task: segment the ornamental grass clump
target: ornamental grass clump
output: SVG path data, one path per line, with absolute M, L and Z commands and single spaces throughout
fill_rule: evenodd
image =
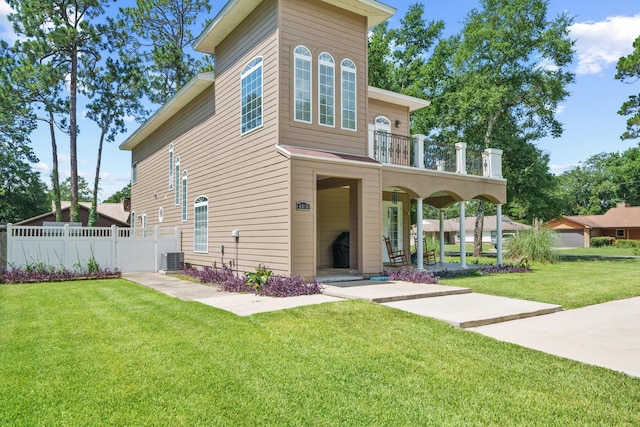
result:
M 548 263 L 557 263 L 558 257 L 554 250 L 558 242 L 557 234 L 552 230 L 538 227 L 528 230 L 523 230 L 519 232 L 512 238 L 507 241 L 505 247 L 507 257 L 512 260 L 517 261 L 526 260 L 527 263 L 533 262 Z

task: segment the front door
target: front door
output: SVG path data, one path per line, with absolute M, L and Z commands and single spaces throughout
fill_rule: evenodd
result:
M 392 201 L 383 201 L 383 236 L 389 237 L 391 244 L 393 250 L 398 250 L 403 248 L 403 243 L 402 202 L 399 201 L 394 204 Z M 386 247 L 383 243 L 382 247 L 383 255 L 383 262 L 388 263 L 389 259 Z

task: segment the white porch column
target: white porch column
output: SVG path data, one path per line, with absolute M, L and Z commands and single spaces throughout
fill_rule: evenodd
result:
M 466 260 L 466 247 L 465 212 L 465 206 L 466 202 L 462 201 L 460 203 L 460 228 L 459 232 L 460 238 L 460 267 L 464 269 L 468 268 L 467 267 Z
M 377 160 L 375 155 L 374 154 L 374 149 L 375 129 L 375 125 L 373 124 L 369 124 L 368 127 L 368 154 L 367 152 L 368 157 L 372 158 Z
M 502 206 L 503 205 L 499 204 L 495 206 L 497 210 L 496 214 L 497 218 L 496 225 L 496 237 L 497 259 L 497 265 L 502 265 L 502 236 Z
M 443 265 L 444 263 L 444 251 L 445 253 L 444 244 L 444 213 L 442 209 L 439 209 L 439 231 L 440 253 L 440 264 Z
M 502 178 L 502 150 L 493 148 L 488 148 L 483 151 L 482 155 L 483 159 L 483 176 L 493 177 L 498 178 Z
M 456 152 L 456 172 L 462 174 L 467 174 L 466 163 L 466 150 L 467 144 L 460 142 L 455 144 Z
M 424 270 L 423 257 L 424 250 L 423 243 L 423 198 L 417 198 L 417 225 L 416 248 L 417 262 L 416 262 L 418 270 Z
M 418 135 L 414 135 L 414 167 L 425 169 L 424 154 L 424 141 L 427 136 L 420 134 L 416 134 Z

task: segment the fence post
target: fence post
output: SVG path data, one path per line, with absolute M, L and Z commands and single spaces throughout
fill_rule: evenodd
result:
M 467 174 L 466 163 L 466 151 L 467 143 L 460 142 L 455 144 L 456 152 L 456 172 L 462 174 Z
M 12 223 L 7 223 L 6 227 L 6 264 L 5 268 L 8 269 L 10 264 L 11 266 L 13 263 L 13 254 L 12 247 L 13 245 L 12 240 L 12 236 L 13 232 L 12 230 L 13 226 Z
M 425 169 L 424 153 L 424 140 L 426 139 L 426 135 L 418 134 L 414 136 L 414 167 L 419 167 L 417 168 Z
M 114 224 L 112 225 L 111 226 L 111 248 L 112 248 L 111 252 L 113 269 L 114 271 L 118 269 L 117 256 L 117 245 L 118 241 L 117 236 L 117 231 L 118 227 Z
M 65 252 L 64 257 L 64 264 L 65 268 L 71 270 L 70 259 L 70 238 L 69 233 L 70 229 L 69 224 L 65 224 L 63 228 L 64 247 Z

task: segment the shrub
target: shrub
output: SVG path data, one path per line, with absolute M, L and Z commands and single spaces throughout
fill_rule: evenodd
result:
M 590 245 L 593 247 L 598 247 L 611 246 L 615 244 L 615 238 L 613 237 L 608 237 L 604 236 L 606 237 L 594 237 L 590 239 Z
M 257 270 L 238 277 L 230 267 L 224 266 L 220 269 L 208 267 L 200 268 L 190 266 L 184 268 L 184 274 L 190 277 L 194 277 L 204 283 L 216 284 L 220 286 L 220 289 L 227 292 L 248 293 L 252 293 L 265 296 L 284 297 L 319 294 L 322 288 L 316 281 L 307 281 L 298 276 L 285 276 L 273 274 L 263 266 L 259 266 Z M 264 283 L 258 286 L 255 285 L 257 279 L 260 284 L 265 277 Z
M 438 277 L 431 273 L 424 270 L 410 269 L 406 269 L 404 268 L 399 271 L 391 271 L 386 274 L 389 278 L 389 280 L 395 280 L 404 281 L 416 283 L 438 284 Z
M 615 247 L 622 248 L 633 248 L 640 247 L 640 241 L 630 240 L 615 240 L 614 245 Z
M 545 263 L 553 263 L 557 261 L 557 255 L 554 251 L 558 240 L 555 232 L 549 229 L 538 228 L 527 230 L 522 230 L 506 242 L 505 248 L 508 257 L 513 260 L 521 260 L 526 259 L 527 263 L 535 261 Z

